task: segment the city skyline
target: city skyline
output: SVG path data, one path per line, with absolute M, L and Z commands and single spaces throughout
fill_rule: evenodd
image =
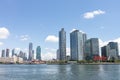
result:
M 40 45 L 42 50 L 42 52 L 41 53 L 44 59 L 51 59 L 55 57 L 56 57 L 56 52 L 58 48 L 58 36 L 59 38 L 58 31 L 63 27 L 66 31 L 66 46 L 67 54 L 70 54 L 70 44 L 69 33 L 74 29 L 81 30 L 85 32 L 88 36 L 88 39 L 92 37 L 96 37 L 104 41 L 105 42 L 100 41 L 101 46 L 106 44 L 111 41 L 119 42 L 118 43 L 118 45 L 120 45 L 120 41 L 119 28 L 120 24 L 119 23 L 120 15 L 119 17 L 120 12 L 118 9 L 120 1 L 119 0 L 113 1 L 115 0 L 107 1 L 102 1 L 94 0 L 90 1 L 84 0 L 86 1 L 78 0 L 73 1 L 65 0 L 57 1 L 53 0 L 49 1 L 39 1 L 41 0 L 31 1 L 28 0 L 24 1 L 18 1 L 14 0 L 8 1 L 10 0 L 3 0 L 5 1 L 0 1 L 0 12 L 1 10 L 0 17 L 0 54 L 3 48 L 4 49 L 10 49 L 10 50 L 15 48 L 19 50 L 24 50 L 22 51 L 28 52 L 28 45 L 31 41 L 34 45 L 34 51 L 38 45 Z

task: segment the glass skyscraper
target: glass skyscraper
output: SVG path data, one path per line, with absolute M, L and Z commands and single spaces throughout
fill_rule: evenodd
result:
M 108 53 L 107 49 L 108 47 L 107 46 L 103 46 L 102 48 L 101 46 L 101 53 L 102 57 L 108 57 Z
M 86 34 L 82 32 L 78 31 L 80 30 L 76 30 L 70 33 L 70 42 L 71 56 L 71 60 L 83 60 L 84 58 L 84 43 L 86 40 Z
M 15 54 L 15 49 L 12 49 L 12 58 Z
M 107 46 L 108 58 L 108 60 L 113 59 L 111 58 L 118 59 L 119 54 L 118 47 L 118 43 L 116 42 L 109 42 Z
M 9 56 L 10 49 L 6 49 L 6 57 L 10 57 Z
M 41 60 L 41 47 L 39 46 L 37 46 L 36 51 L 36 58 L 37 60 Z
M 31 61 L 32 59 L 33 53 L 32 55 L 33 49 L 33 44 L 31 43 L 29 43 L 29 53 L 28 60 Z
M 60 55 L 59 60 L 66 60 L 66 31 L 65 33 L 64 28 L 62 28 L 60 32 L 59 30 L 59 49 Z
M 60 53 L 58 48 L 56 53 L 57 55 L 56 54 L 57 60 L 60 60 L 59 56 L 60 58 Z
M 1 57 L 5 57 L 5 50 L 2 50 L 2 54 Z
M 85 59 L 88 60 L 93 60 L 94 56 L 99 56 L 99 45 L 98 38 L 90 38 L 92 39 L 88 39 L 85 43 Z

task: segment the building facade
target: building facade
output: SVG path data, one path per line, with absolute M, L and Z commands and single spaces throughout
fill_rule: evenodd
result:
M 59 56 L 60 60 L 66 60 L 66 31 L 65 33 L 64 28 L 62 28 L 60 32 L 59 30 L 59 46 L 60 58 Z
M 9 57 L 10 51 L 10 49 L 6 49 L 6 57 Z
M 29 53 L 28 60 L 31 61 L 32 61 L 32 59 L 33 53 L 32 55 L 33 49 L 33 44 L 31 43 L 29 43 Z
M 2 50 L 2 54 L 1 57 L 5 57 L 5 50 Z
M 12 58 L 15 54 L 15 49 L 12 49 Z
M 103 46 L 102 48 L 101 46 L 101 56 L 104 57 L 108 57 L 108 53 L 107 46 Z
M 70 33 L 70 44 L 71 56 L 71 60 L 83 60 L 84 58 L 84 44 L 86 40 L 86 36 L 85 33 L 80 32 L 79 30 L 76 30 Z
M 36 51 L 36 58 L 37 60 L 41 60 L 41 47 L 39 46 L 37 46 Z
M 88 39 L 85 43 L 85 59 L 88 60 L 94 60 L 92 59 L 96 56 L 99 56 L 99 43 L 98 38 L 90 38 L 92 39 Z
M 119 53 L 118 47 L 118 43 L 116 42 L 109 42 L 107 46 L 108 56 L 108 60 L 112 59 L 115 58 L 113 59 L 118 59 Z
M 56 54 L 57 60 L 60 60 L 60 53 L 58 48 Z

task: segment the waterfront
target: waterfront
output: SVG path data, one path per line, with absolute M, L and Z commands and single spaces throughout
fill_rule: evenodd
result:
M 120 78 L 120 65 L 48 65 L 44 64 L 38 65 L 19 65 L 15 64 L 11 65 L 2 65 L 1 63 L 0 68 L 0 80 L 119 80 Z

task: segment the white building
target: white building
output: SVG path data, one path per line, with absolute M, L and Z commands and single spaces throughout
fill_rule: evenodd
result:
M 18 57 L 14 55 L 13 57 L 1 57 L 0 60 L 1 63 L 14 63 L 18 62 L 19 63 L 23 63 L 23 58 Z

